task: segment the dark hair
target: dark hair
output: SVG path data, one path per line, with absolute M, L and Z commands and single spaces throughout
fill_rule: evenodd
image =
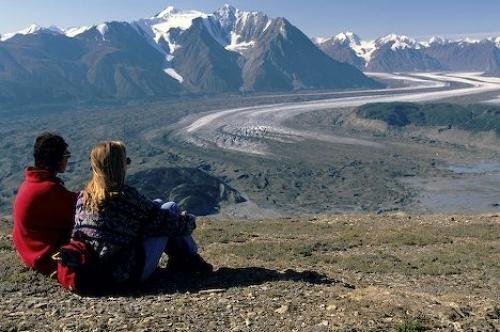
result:
M 63 156 L 68 146 L 64 139 L 60 135 L 48 132 L 46 132 L 41 134 L 36 138 L 34 146 L 34 150 L 33 154 L 35 162 L 35 167 L 48 169 L 50 171 L 57 171 L 60 162 L 63 158 Z

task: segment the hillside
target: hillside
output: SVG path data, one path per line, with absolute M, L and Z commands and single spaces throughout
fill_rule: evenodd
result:
M 471 216 L 441 215 L 422 216 L 399 214 L 383 215 L 344 215 L 245 221 L 201 220 L 195 236 L 200 242 L 203 256 L 215 265 L 216 273 L 204 279 L 192 279 L 160 273 L 143 289 L 124 294 L 93 298 L 81 297 L 67 293 L 52 282 L 21 267 L 11 246 L 10 233 L 11 223 L 4 220 L 0 224 L 0 263 L 3 267 L 0 273 L 0 331 L 36 330 L 41 331 L 66 330 L 135 330 L 248 331 L 252 330 L 271 331 L 500 331 L 500 216 L 496 214 Z
M 411 125 L 423 127 L 424 126 L 442 126 L 450 128 L 457 128 L 473 132 L 490 131 L 494 131 L 500 136 L 500 107 L 493 105 L 486 105 L 482 104 L 474 105 L 459 105 L 442 103 L 430 104 L 400 103 L 380 103 L 365 105 L 359 108 L 357 112 L 359 115 L 368 119 L 383 121 L 389 125 L 395 127 L 402 127 Z

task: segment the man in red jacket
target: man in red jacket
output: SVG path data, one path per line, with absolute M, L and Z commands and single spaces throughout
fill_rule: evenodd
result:
M 34 147 L 34 153 L 35 167 L 28 167 L 25 171 L 25 179 L 19 189 L 14 203 L 13 212 L 14 219 L 13 242 L 19 254 L 26 265 L 45 274 L 49 274 L 56 270 L 57 266 L 51 257 L 61 246 L 69 241 L 74 221 L 74 217 L 77 194 L 66 189 L 62 181 L 56 175 L 65 171 L 69 159 L 71 155 L 67 149 L 68 145 L 61 136 L 50 133 L 44 133 L 37 137 Z

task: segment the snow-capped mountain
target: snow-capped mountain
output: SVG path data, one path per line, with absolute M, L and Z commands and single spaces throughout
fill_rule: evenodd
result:
M 188 93 L 212 93 L 246 91 L 273 91 L 277 90 L 365 88 L 382 86 L 352 66 L 333 60 L 317 48 L 308 37 L 284 18 L 271 18 L 263 13 L 242 11 L 227 4 L 210 14 L 194 10 L 182 11 L 169 6 L 152 17 L 131 22 L 110 22 L 62 30 L 35 26 L 19 32 L 2 36 L 0 44 L 0 101 L 29 101 L 101 98 L 135 98 L 158 97 Z
M 36 24 L 33 24 L 22 30 L 16 32 L 3 34 L 4 35 L 0 35 L 0 42 L 2 41 L 6 41 L 17 35 L 24 35 L 35 34 L 41 32 L 57 34 L 61 34 L 64 32 L 58 28 L 54 26 L 48 27 L 43 27 Z
M 223 30 L 224 35 L 222 40 L 226 41 L 224 47 L 229 50 L 235 51 L 241 54 L 255 46 L 256 42 L 260 39 L 273 22 L 274 21 L 262 12 L 247 12 L 236 9 L 233 7 L 226 4 L 214 13 L 214 15 L 218 20 Z
M 363 70 L 370 71 L 383 71 L 387 72 L 408 71 L 460 70 L 475 71 L 492 71 L 500 66 L 500 37 L 477 40 L 471 39 L 451 40 L 435 36 L 426 41 L 419 42 L 404 35 L 389 34 L 372 41 L 364 41 L 351 32 L 339 34 L 330 38 L 312 38 L 313 42 L 328 55 L 334 59 L 351 64 Z
M 383 47 L 389 45 L 392 50 L 403 49 L 410 48 L 417 49 L 421 48 L 421 44 L 417 43 L 415 40 L 408 37 L 404 35 L 390 34 L 377 39 L 374 43 L 377 48 Z
M 375 49 L 375 42 L 369 42 L 363 41 L 355 34 L 351 32 L 343 32 L 329 38 L 313 38 L 313 42 L 323 50 L 327 54 L 334 59 L 338 61 L 348 63 L 353 65 L 360 69 L 364 69 L 365 63 L 369 62 L 372 53 Z
M 438 45 L 445 45 L 451 43 L 452 41 L 448 39 L 438 36 L 434 36 L 430 38 L 429 41 L 422 41 L 420 44 L 424 47 L 430 47 Z
M 366 64 L 366 70 L 378 72 L 413 71 L 428 71 L 443 70 L 444 68 L 440 63 L 431 57 L 419 51 L 423 48 L 423 45 L 408 37 L 403 35 L 389 34 L 374 41 L 375 49 L 371 53 L 369 60 Z

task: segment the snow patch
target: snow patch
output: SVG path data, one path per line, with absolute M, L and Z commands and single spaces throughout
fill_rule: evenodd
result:
M 266 24 L 263 30 L 264 33 L 270 26 L 272 22 L 273 21 L 269 19 Z
M 96 26 L 97 32 L 98 30 L 101 35 L 102 35 L 102 36 L 104 40 L 105 35 L 109 29 L 108 25 L 105 23 L 102 24 L 100 24 Z
M 361 41 L 359 46 L 357 46 L 353 49 L 357 55 L 364 59 L 367 66 L 369 60 L 370 62 L 373 54 L 376 50 L 377 49 L 374 41 Z
M 74 27 L 64 30 L 64 34 L 67 36 L 72 38 L 85 32 L 86 31 L 90 30 L 92 27 L 93 26 L 83 26 L 81 27 Z
M 280 33 L 286 40 L 287 38 L 287 33 L 286 31 L 284 22 L 282 22 L 280 28 Z
M 37 32 L 43 29 L 42 27 L 36 24 L 33 24 L 28 27 L 18 32 L 18 34 L 24 34 L 22 35 L 32 34 Z
M 462 45 L 467 44 L 476 44 L 480 42 L 481 40 L 479 39 L 475 39 L 468 37 L 467 38 L 458 40 L 457 42 Z
M 105 22 L 101 24 L 88 26 L 76 27 L 69 28 L 64 30 L 63 33 L 68 37 L 72 38 L 77 36 L 85 32 L 94 28 L 100 33 L 103 38 L 104 41 L 104 37 L 106 33 L 109 29 L 108 25 Z
M 227 50 L 239 52 L 243 51 L 254 46 L 256 41 L 240 42 L 239 41 L 241 37 L 241 36 L 236 33 L 233 31 L 231 31 L 231 40 L 230 44 L 225 47 Z
M 500 48 L 500 35 L 498 38 L 497 36 L 494 40 L 495 43 L 497 48 Z
M 183 83 L 184 79 L 183 78 L 180 74 L 176 72 L 174 68 L 165 68 L 163 71 L 170 76 L 175 79 L 180 83 Z
M 312 40 L 314 44 L 318 45 L 322 45 L 323 44 L 329 40 L 331 39 L 327 37 L 314 37 L 310 40 Z

